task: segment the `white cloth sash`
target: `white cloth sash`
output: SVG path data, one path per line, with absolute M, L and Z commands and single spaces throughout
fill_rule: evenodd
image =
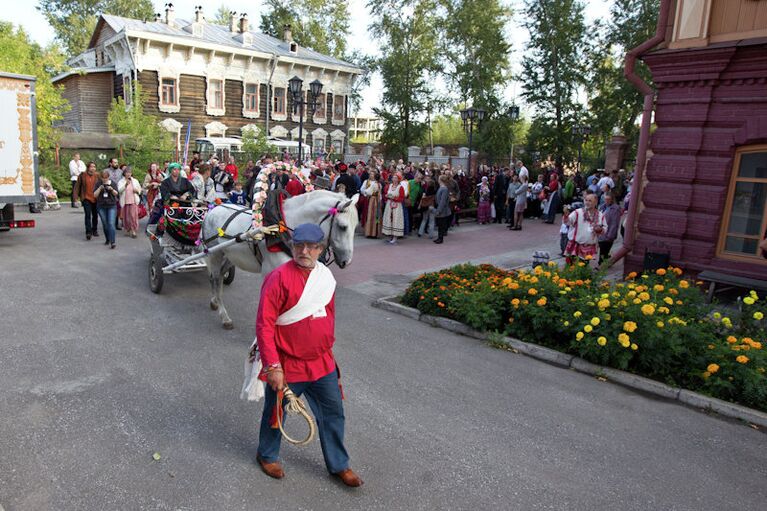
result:
M 330 302 L 335 292 L 336 282 L 330 270 L 323 264 L 317 264 L 310 274 L 298 302 L 290 309 L 281 314 L 276 320 L 276 324 L 281 326 L 293 324 L 311 316 L 318 318 L 327 316 L 325 308 Z M 265 387 L 263 382 L 258 379 L 263 367 L 257 348 L 257 337 L 250 346 L 249 355 L 255 347 L 256 356 L 254 360 L 250 361 L 250 355 L 246 359 L 244 371 L 244 381 L 240 395 L 241 399 L 252 401 L 259 401 L 265 394 Z

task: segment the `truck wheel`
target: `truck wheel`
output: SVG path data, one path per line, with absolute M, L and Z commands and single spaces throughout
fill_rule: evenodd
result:
M 14 221 L 14 204 L 8 203 L 2 208 L 0 208 L 0 225 L 4 224 L 8 225 L 9 223 Z M 9 231 L 11 227 L 0 227 L 0 232 Z
M 235 277 L 235 266 L 230 264 L 224 274 L 223 280 L 223 284 L 228 285 L 230 285 L 233 281 Z
M 160 259 L 153 254 L 150 258 L 149 263 L 149 280 L 150 288 L 153 293 L 158 294 L 161 292 L 164 282 L 164 276 Z

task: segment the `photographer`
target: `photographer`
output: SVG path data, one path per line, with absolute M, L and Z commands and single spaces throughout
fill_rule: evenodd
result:
M 101 173 L 101 179 L 96 182 L 94 192 L 96 199 L 97 211 L 102 223 L 106 239 L 104 244 L 109 244 L 111 249 L 114 249 L 116 245 L 115 238 L 115 226 L 117 211 L 118 196 L 119 196 L 117 183 L 110 178 L 110 172 L 104 169 Z

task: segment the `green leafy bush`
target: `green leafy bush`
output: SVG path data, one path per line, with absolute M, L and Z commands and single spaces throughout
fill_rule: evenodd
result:
M 742 299 L 740 311 L 727 316 L 712 311 L 695 283 L 681 277 L 681 269 L 670 268 L 644 275 L 628 274 L 626 281 L 611 283 L 582 263 L 561 268 L 550 262 L 549 267 L 539 267 L 532 271 L 509 272 L 489 265 L 464 265 L 421 276 L 407 289 L 402 301 L 426 314 L 452 318 L 484 331 L 504 330 L 507 334 L 579 356 L 592 362 L 629 371 L 662 381 L 767 411 L 767 349 L 767 301 L 753 291 Z

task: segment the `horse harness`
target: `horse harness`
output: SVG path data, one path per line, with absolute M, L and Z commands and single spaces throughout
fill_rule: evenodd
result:
M 226 230 L 231 223 L 238 215 L 243 214 L 252 215 L 252 210 L 248 209 L 237 209 L 229 207 L 224 204 L 218 205 L 234 212 L 229 216 L 220 229 L 224 234 L 222 235 L 218 233 L 203 240 L 205 245 L 218 238 L 231 239 L 236 239 L 238 243 L 244 240 L 236 236 L 226 234 Z M 330 218 L 329 232 L 327 237 L 328 241 L 327 247 L 321 257 L 324 257 L 329 250 L 332 258 L 323 262 L 326 266 L 330 266 L 335 260 L 330 244 L 331 239 L 336 216 L 338 212 L 338 207 L 342 201 L 339 200 L 322 218 L 317 225 L 321 225 Z M 263 255 L 257 243 L 253 243 L 252 241 L 248 241 L 251 245 L 255 256 L 260 265 L 263 261 Z M 284 223 L 284 218 L 279 219 L 280 227 L 286 229 L 290 234 L 293 230 Z

